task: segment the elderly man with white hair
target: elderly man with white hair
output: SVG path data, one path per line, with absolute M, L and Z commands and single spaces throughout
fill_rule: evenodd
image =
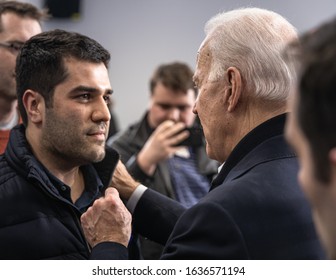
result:
M 209 157 L 223 163 L 219 173 L 213 182 L 209 193 L 198 203 L 187 210 L 177 203 L 139 184 L 130 177 L 121 163 L 115 173 L 112 186 L 118 189 L 121 197 L 127 200 L 127 206 L 133 214 L 133 227 L 143 235 L 166 245 L 161 259 L 320 259 L 325 257 L 317 236 L 312 220 L 310 208 L 297 182 L 298 163 L 296 157 L 284 139 L 284 128 L 287 110 L 286 103 L 290 93 L 290 88 L 294 75 L 294 68 L 282 58 L 282 49 L 288 42 L 297 38 L 296 29 L 279 14 L 267 10 L 255 8 L 234 10 L 216 15 L 206 25 L 206 36 L 198 52 L 197 63 L 194 79 L 199 92 L 193 111 L 199 116 L 207 143 L 206 147 Z

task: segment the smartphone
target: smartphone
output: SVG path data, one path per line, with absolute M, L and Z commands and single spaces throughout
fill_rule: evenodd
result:
M 203 145 L 203 132 L 201 128 L 194 127 L 190 127 L 185 129 L 186 130 L 188 130 L 190 135 L 189 136 L 189 137 L 184 140 L 176 145 L 177 146 L 185 146 L 198 147 Z

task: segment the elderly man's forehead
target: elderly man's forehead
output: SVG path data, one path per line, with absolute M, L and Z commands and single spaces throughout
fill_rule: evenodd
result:
M 199 64 L 201 65 L 209 61 L 211 54 L 208 46 L 206 45 L 202 45 L 197 53 L 197 64 Z

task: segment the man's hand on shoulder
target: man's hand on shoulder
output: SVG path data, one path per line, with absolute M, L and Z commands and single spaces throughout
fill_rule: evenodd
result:
M 140 185 L 140 183 L 134 180 L 130 174 L 128 172 L 124 164 L 119 160 L 119 161 L 114 171 L 112 181 L 110 186 L 116 189 L 119 193 L 121 198 L 127 200 L 128 200 L 133 193 L 136 188 Z

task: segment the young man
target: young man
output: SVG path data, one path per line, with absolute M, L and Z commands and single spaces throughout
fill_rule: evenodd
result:
M 208 158 L 205 149 L 205 141 L 200 129 L 195 142 L 189 144 L 177 145 L 183 135 L 180 132 L 183 126 L 201 129 L 195 115 L 192 111 L 197 95 L 192 78 L 194 73 L 186 63 L 177 62 L 159 65 L 155 70 L 150 80 L 150 98 L 149 107 L 142 119 L 129 127 L 120 135 L 109 140 L 109 144 L 120 153 L 121 159 L 135 179 L 166 196 L 176 200 L 188 208 L 198 202 L 209 190 L 211 181 L 218 170 L 218 163 Z M 162 247 L 146 238 L 140 238 L 142 256 L 146 259 L 158 259 L 162 252 Z
M 335 111 L 336 105 L 336 18 L 302 35 L 299 41 L 290 45 L 285 52 L 291 59 L 297 62 L 298 79 L 294 90 L 294 97 L 291 101 L 292 112 L 286 126 L 286 137 L 298 153 L 300 163 L 299 180 L 303 189 L 311 204 L 316 227 L 329 258 L 336 259 L 336 133 L 336 115 Z
M 105 145 L 110 119 L 108 104 L 112 91 L 107 70 L 110 54 L 97 42 L 83 35 L 58 30 L 38 34 L 28 40 L 21 50 L 16 64 L 16 76 L 18 104 L 23 123 L 13 128 L 5 152 L 0 158 L 0 259 L 74 259 L 105 258 L 106 252 L 110 251 L 114 259 L 127 259 L 127 248 L 130 231 L 131 218 L 115 190 L 111 189 L 106 190 L 105 197 L 101 197 L 109 181 L 118 157 L 114 151 L 105 151 Z M 84 227 L 90 228 L 95 227 L 88 244 L 82 230 L 80 219 L 81 215 L 93 202 L 101 207 L 99 211 L 94 212 L 94 220 L 88 224 L 83 223 Z M 114 221 L 106 223 L 106 216 L 116 217 Z M 101 161 L 106 160 L 107 164 Z
M 318 240 L 312 220 L 310 208 L 297 182 L 298 163 L 294 154 L 284 139 L 284 128 L 287 109 L 287 102 L 294 70 L 283 60 L 282 51 L 285 44 L 298 37 L 292 25 L 278 14 L 267 10 L 255 8 L 235 10 L 219 14 L 209 21 L 206 26 L 206 36 L 199 50 L 194 80 L 199 90 L 199 94 L 194 107 L 194 112 L 199 116 L 207 142 L 206 147 L 208 156 L 224 164 L 213 182 L 210 192 L 193 207 L 186 209 L 174 201 L 140 185 L 129 177 L 121 163 L 113 178 L 113 185 L 119 190 L 121 197 L 128 199 L 128 206 L 133 214 L 133 227 L 144 235 L 165 245 L 162 259 L 319 259 L 324 257 L 324 253 Z M 89 212 L 100 208 L 94 206 Z
M 8 141 L 10 130 L 21 121 L 17 107 L 17 102 L 15 78 L 15 63 L 17 55 L 24 42 L 34 35 L 35 35 L 41 32 L 41 28 L 40 21 L 45 18 L 44 12 L 39 10 L 34 6 L 28 3 L 24 3 L 15 1 L 0 1 L 0 62 L 1 60 L 0 69 L 0 155 L 4 152 Z

